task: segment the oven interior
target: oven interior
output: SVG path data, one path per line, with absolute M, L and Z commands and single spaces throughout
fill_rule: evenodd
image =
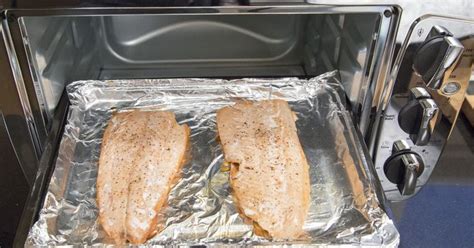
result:
M 388 35 L 381 29 L 381 20 L 384 16 L 379 13 L 346 13 L 342 14 L 312 13 L 247 14 L 162 15 L 154 14 L 132 15 L 58 16 L 29 16 L 19 18 L 20 27 L 29 62 L 37 98 L 46 128 L 51 126 L 52 116 L 66 84 L 80 79 L 119 79 L 205 77 L 227 78 L 250 77 L 312 77 L 331 70 L 337 69 L 349 100 L 353 104 L 360 104 L 368 90 L 368 82 L 374 71 L 379 38 Z
M 398 19 L 398 11 L 386 16 L 387 6 L 372 7 L 358 6 L 343 8 L 318 6 L 314 7 L 303 6 L 289 11 L 283 8 L 269 9 L 262 8 L 254 12 L 242 9 L 231 9 L 224 13 L 209 11 L 202 13 L 196 10 L 179 13 L 156 13 L 161 10 L 151 10 L 138 14 L 130 14 L 128 10 L 112 10 L 102 15 L 100 9 L 88 10 L 75 15 L 74 11 L 43 13 L 32 11 L 24 13 L 15 13 L 16 22 L 9 22 L 13 42 L 17 50 L 24 48 L 25 53 L 19 53 L 18 60 L 24 70 L 27 64 L 31 78 L 31 84 L 28 75 L 25 84 L 28 91 L 29 104 L 34 105 L 34 120 L 37 130 L 44 130 L 45 138 L 40 135 L 39 142 L 43 149 L 33 190 L 17 230 L 29 230 L 39 210 L 42 195 L 46 187 L 59 142 L 67 108 L 64 89 L 67 84 L 79 80 L 137 79 L 146 78 L 185 78 L 194 77 L 217 78 L 265 77 L 269 78 L 288 77 L 310 78 L 328 71 L 337 70 L 348 100 L 348 105 L 355 119 L 362 120 L 373 102 L 375 87 L 382 87 L 380 77 L 389 69 L 380 62 L 388 59 Z M 16 240 L 25 240 L 27 232 L 21 232 Z M 360 130 L 362 121 L 356 123 Z

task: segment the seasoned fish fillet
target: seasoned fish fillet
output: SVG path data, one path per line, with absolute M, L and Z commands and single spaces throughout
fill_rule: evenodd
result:
M 136 244 L 142 243 L 155 233 L 158 219 L 158 212 L 166 202 L 170 188 L 180 173 L 189 139 L 189 128 L 185 125 L 180 125 L 176 122 L 174 113 L 162 111 L 136 111 L 115 113 L 109 122 L 104 134 L 99 161 L 97 184 L 97 201 L 99 209 L 99 220 L 106 233 L 117 244 L 124 244 L 127 240 Z
M 226 162 L 231 164 L 230 177 L 230 182 L 239 210 L 248 220 L 252 221 L 257 234 L 271 237 L 275 239 L 295 239 L 304 234 L 303 227 L 310 203 L 309 167 L 297 135 L 297 130 L 295 125 L 296 117 L 285 100 L 267 100 L 254 102 L 240 102 L 232 106 L 222 108 L 217 113 L 217 123 L 219 136 L 223 147 Z

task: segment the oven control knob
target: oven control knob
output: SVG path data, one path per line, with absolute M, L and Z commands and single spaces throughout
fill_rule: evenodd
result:
M 414 56 L 413 69 L 417 74 L 419 74 L 428 87 L 435 89 L 439 89 L 441 85 L 443 77 L 447 69 L 456 62 L 461 55 L 465 47 L 455 38 L 452 35 L 448 30 L 440 26 L 434 26 L 425 40 L 421 45 Z
M 429 142 L 437 120 L 438 106 L 425 89 L 421 87 L 416 87 L 411 89 L 408 103 L 400 110 L 398 117 L 398 122 L 402 130 L 409 134 L 414 144 L 420 146 L 425 145 Z
M 412 195 L 415 191 L 417 178 L 421 175 L 424 169 L 424 165 L 421 156 L 411 150 L 407 142 L 403 140 L 400 140 L 393 143 L 392 154 L 388 159 L 384 165 L 384 172 L 389 181 L 397 185 L 397 187 L 402 195 Z

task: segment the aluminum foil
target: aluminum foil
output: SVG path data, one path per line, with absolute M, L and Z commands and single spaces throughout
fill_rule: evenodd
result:
M 167 206 L 162 213 L 166 218 L 165 229 L 147 242 L 146 245 L 188 245 L 229 246 L 252 245 L 341 246 L 378 246 L 397 247 L 399 242 L 399 234 L 391 221 L 381 207 L 376 192 L 375 180 L 369 168 L 370 162 L 365 155 L 349 114 L 345 109 L 342 90 L 334 71 L 309 80 L 293 78 L 271 79 L 240 79 L 236 80 L 194 79 L 88 81 L 77 81 L 66 87 L 71 104 L 53 175 L 38 219 L 31 229 L 25 246 L 50 245 L 98 245 L 111 243 L 98 222 L 98 210 L 96 204 L 96 183 L 98 159 L 103 132 L 112 112 L 135 108 L 155 108 L 174 112 L 179 123 L 188 125 L 191 129 L 192 158 L 183 166 L 182 177 L 170 192 Z M 227 172 L 221 168 L 223 156 L 216 132 L 215 114 L 217 110 L 241 99 L 259 100 L 266 99 L 285 99 L 298 117 L 296 124 L 300 141 L 310 166 L 311 205 L 304 227 L 309 236 L 305 241 L 279 243 L 257 236 L 237 212 L 231 195 Z

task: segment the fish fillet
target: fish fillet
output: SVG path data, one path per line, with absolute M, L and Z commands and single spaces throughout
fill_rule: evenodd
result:
M 224 150 L 225 161 L 231 165 L 230 174 L 230 182 L 239 212 L 254 225 L 257 234 L 274 238 L 287 240 L 296 239 L 304 234 L 303 227 L 310 203 L 309 167 L 297 135 L 297 131 L 295 123 L 296 117 L 285 100 L 266 100 L 253 102 L 247 101 L 238 103 L 232 106 L 222 108 L 217 113 L 217 123 L 219 136 Z
M 144 242 L 155 233 L 158 220 L 158 212 L 164 206 L 173 183 L 180 174 L 189 140 L 189 128 L 185 125 L 180 125 L 176 122 L 174 113 L 162 111 L 135 111 L 115 113 L 109 122 L 104 134 L 99 161 L 97 185 L 97 201 L 99 209 L 99 220 L 107 235 L 117 244 L 124 244 L 128 241 L 135 244 L 139 244 Z

